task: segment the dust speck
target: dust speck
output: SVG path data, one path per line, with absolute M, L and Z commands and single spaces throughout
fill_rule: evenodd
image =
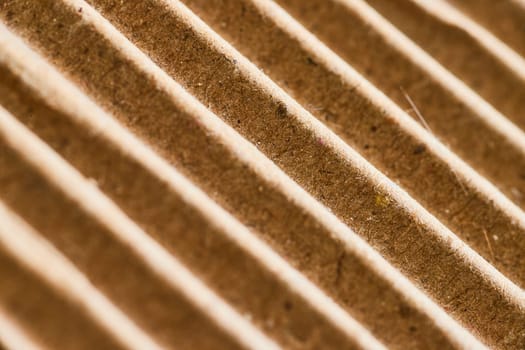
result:
M 384 208 L 385 207 L 390 203 L 390 199 L 386 196 L 382 194 L 377 194 L 375 197 L 375 202 L 376 206 Z
M 287 108 L 284 104 L 285 103 L 279 102 L 277 106 L 277 108 L 276 112 L 278 117 L 282 118 L 286 117 L 287 113 L 288 113 Z

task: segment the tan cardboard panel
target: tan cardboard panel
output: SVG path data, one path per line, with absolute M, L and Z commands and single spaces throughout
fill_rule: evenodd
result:
M 483 349 L 522 349 L 525 345 L 525 212 L 525 134 L 523 130 L 525 63 L 520 46 L 523 0 L 486 1 L 280 0 L 129 0 L 0 0 L 0 152 L 0 252 L 4 287 L 0 293 L 0 344 L 7 348 L 154 348 L 361 349 Z

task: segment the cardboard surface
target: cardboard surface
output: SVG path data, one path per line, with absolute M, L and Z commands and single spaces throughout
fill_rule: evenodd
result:
M 0 3 L 0 73 L 0 189 L 0 200 L 34 233 L 48 241 L 74 267 L 62 282 L 68 287 L 72 274 L 84 275 L 123 319 L 109 318 L 95 306 L 78 309 L 88 298 L 79 291 L 58 291 L 58 299 L 71 295 L 73 315 L 93 329 L 82 336 L 70 332 L 63 343 L 116 342 L 125 348 L 278 348 L 302 349 L 347 348 L 480 348 L 521 349 L 525 344 L 525 240 L 524 185 L 525 135 L 522 130 L 523 59 L 497 39 L 497 29 L 472 23 L 473 5 L 463 14 L 443 3 L 367 1 L 221 0 L 208 1 L 12 0 Z M 44 347 L 55 348 L 61 337 L 53 331 L 65 317 L 43 329 L 22 320 L 12 327 Z M 15 321 L 20 309 L 2 307 L 12 300 L 0 294 L 0 309 Z M 448 53 L 439 43 L 456 34 L 461 38 L 452 42 Z M 19 259 L 35 262 L 30 249 L 18 251 Z M 496 61 L 497 65 L 478 83 L 475 76 Z M 473 68 L 464 62 L 478 51 L 480 56 Z M 145 343 L 126 341 L 126 334 L 136 334 Z M 460 17 L 452 35 L 446 22 Z M 30 273 L 32 279 L 50 272 L 44 268 Z M 39 282 L 37 290 L 49 294 L 49 284 Z M 16 338 L 0 333 L 1 345 Z M 416 31 L 418 23 L 432 29 Z

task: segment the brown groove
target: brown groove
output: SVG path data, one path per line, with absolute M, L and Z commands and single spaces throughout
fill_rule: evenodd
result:
M 508 212 L 508 200 L 498 200 L 500 194 L 488 191 L 462 177 L 464 172 L 443 156 L 435 152 L 422 137 L 408 134 L 410 130 L 403 122 L 382 114 L 381 105 L 354 90 L 351 82 L 341 83 L 342 77 L 322 60 L 322 52 L 317 55 L 314 49 L 300 48 L 300 41 L 268 21 L 268 11 L 260 10 L 248 0 L 214 1 L 184 0 L 231 42 L 244 52 L 275 81 L 282 83 L 283 87 L 312 113 L 338 133 L 342 138 L 403 188 L 468 244 L 518 285 L 525 284 L 525 266 L 521 264 L 525 250 L 525 242 L 518 238 L 525 234 L 525 217 L 519 209 Z M 315 34 L 328 42 L 346 45 L 344 57 L 359 65 L 361 70 L 370 71 L 381 88 L 397 102 L 409 105 L 400 86 L 404 86 L 433 131 L 439 130 L 433 121 L 445 124 L 447 129 L 438 131 L 448 135 L 454 130 L 460 130 L 471 139 L 461 135 L 449 135 L 466 143 L 460 147 L 475 153 L 476 163 L 485 168 L 489 167 L 500 181 L 496 183 L 511 193 L 522 188 L 525 194 L 525 182 L 521 174 L 525 166 L 525 155 L 523 150 L 489 128 L 473 114 L 466 122 L 466 106 L 458 107 L 458 101 L 443 87 L 431 82 L 431 78 L 398 53 L 385 53 L 392 48 L 379 38 L 373 27 L 366 26 L 359 16 L 335 1 L 300 1 L 283 0 L 298 18 L 308 18 L 309 25 L 317 29 Z M 426 88 L 413 89 L 423 81 L 427 82 Z M 331 25 L 325 32 L 318 22 Z M 377 52 L 371 59 L 368 51 Z M 491 241 L 488 246 L 485 231 Z
M 192 101 L 181 101 L 185 107 L 173 105 L 173 96 L 167 100 L 160 95 L 149 104 L 149 115 L 144 111 L 131 113 L 143 120 L 142 133 L 155 124 L 152 118 L 166 127 L 166 134 L 174 138 L 162 147 L 170 150 L 169 158 L 176 161 L 176 157 L 184 159 L 185 152 L 191 152 L 193 175 L 203 177 L 202 172 L 225 175 L 215 187 L 209 187 L 210 192 L 225 191 L 236 193 L 237 201 L 233 203 L 233 207 L 245 208 L 243 215 L 257 224 L 268 227 L 274 241 L 281 242 L 277 250 L 284 252 L 303 268 L 308 270 L 327 290 L 335 290 L 336 297 L 355 312 L 383 338 L 394 344 L 413 346 L 418 344 L 443 348 L 447 343 L 436 327 L 412 305 L 412 300 L 403 300 L 408 294 L 400 295 L 399 291 L 388 287 L 388 280 L 369 267 L 370 262 L 352 252 L 344 252 L 345 243 L 333 238 L 338 234 L 299 206 L 290 205 L 290 199 L 298 201 L 297 197 L 290 198 L 249 169 L 245 161 L 239 161 L 231 150 L 225 149 L 219 136 L 204 128 L 205 121 L 197 119 L 194 111 L 188 115 L 187 107 Z M 35 117 L 36 111 L 27 108 L 35 104 L 29 92 L 16 95 L 14 90 L 3 89 L 3 102 L 11 109 L 23 108 L 16 113 L 21 116 L 27 115 L 26 123 L 44 134 L 44 129 L 37 124 L 58 125 L 64 124 L 55 119 L 47 124 L 44 119 Z M 75 139 L 74 132 L 72 141 L 60 140 L 59 136 L 50 144 L 68 154 L 68 148 Z M 107 178 L 114 175 L 107 173 L 89 173 L 97 179 L 100 186 L 106 190 L 110 188 Z M 246 196 L 251 197 L 255 192 L 260 199 L 250 207 L 240 205 Z M 248 212 L 262 207 L 266 213 L 262 218 Z M 123 203 L 130 198 L 121 197 L 118 203 L 129 208 L 132 204 Z M 147 82 L 148 78 L 142 76 L 136 79 L 142 82 L 136 88 Z M 229 181 L 233 178 L 245 179 L 246 183 Z M 219 164 L 206 164 L 206 156 Z M 3 86 L 17 86 L 11 80 Z M 92 167 L 89 162 L 84 162 L 83 168 Z M 127 77 L 132 76 L 132 70 L 124 72 Z M 46 128 L 47 132 L 52 134 L 55 128 Z M 145 87 L 155 91 L 149 82 Z M 92 136 L 86 135 L 95 144 Z M 242 149 L 246 149 L 245 145 L 239 144 Z M 175 152 L 183 152 L 182 157 Z M 382 304 L 374 302 L 382 299 Z M 170 119 L 158 119 L 165 116 Z M 114 196 L 120 196 L 116 190 Z M 124 86 L 135 86 L 131 83 Z M 5 72 L 4 77 L 10 76 Z M 115 86 L 111 84 L 102 86 Z
M 109 346 L 120 348 L 133 349 L 138 348 L 156 350 L 161 348 L 98 291 L 81 272 L 76 269 L 65 257 L 20 218 L 0 201 L 0 241 L 4 251 L 30 274 L 41 282 L 41 287 L 50 291 L 65 304 L 72 306 L 88 324 L 88 329 L 97 328 L 104 332 L 110 343 L 118 343 Z M 13 349 L 36 349 L 36 345 L 23 329 L 0 306 L 0 338 Z M 66 324 L 71 312 L 66 312 L 64 316 L 59 310 L 54 310 L 57 316 L 47 315 L 46 322 L 54 323 L 58 321 Z M 62 330 L 69 334 L 59 335 L 69 339 L 64 343 L 74 343 L 75 336 L 82 343 L 81 329 L 76 329 L 71 336 L 67 326 Z M 38 334 L 38 322 L 30 322 L 25 323 L 25 328 L 31 328 L 36 338 L 49 333 L 45 330 L 41 330 L 43 334 Z M 7 119 L 13 120 L 3 108 L 0 112 L 0 118 L 4 127 Z M 46 298 L 42 297 L 38 302 L 45 303 Z M 15 129 L 10 131 L 20 136 Z M 74 344 L 66 348 L 75 347 Z
M 210 286 L 244 314 L 249 314 L 254 323 L 288 348 L 360 348 L 359 342 L 349 338 L 326 319 L 326 315 L 312 308 L 312 302 L 293 292 L 259 261 L 230 240 L 223 227 L 218 227 L 208 220 L 194 201 L 189 203 L 172 187 L 120 147 L 114 144 L 91 126 L 81 121 L 81 117 L 69 114 L 63 110 L 51 107 L 45 101 L 38 97 L 39 91 L 31 89 L 5 67 L 0 67 L 0 79 L 1 103 L 87 177 L 96 181 L 98 187 L 147 232 L 194 271 Z M 75 101 L 75 95 L 66 92 L 72 88 L 55 88 L 58 93 L 57 100 L 66 99 L 82 105 L 81 101 Z M 370 349 L 375 347 L 373 339 L 366 339 Z M 83 118 L 99 118 L 93 109 L 91 115 Z M 225 225 L 233 230 L 232 224 L 226 221 Z M 58 85 L 59 79 L 53 78 L 54 83 Z
M 8 145 L 2 134 L 0 158 L 0 167 L 5 170 L 0 173 L 0 185 L 3 201 L 54 245 L 74 263 L 76 267 L 88 276 L 94 285 L 111 298 L 114 303 L 124 311 L 165 347 L 224 349 L 240 348 L 234 339 L 230 338 L 212 323 L 181 295 L 164 281 L 150 271 L 143 261 L 127 247 L 117 241 L 108 228 L 88 215 L 74 202 L 51 184 L 30 164 L 18 153 Z
M 237 99 L 215 100 L 216 104 L 229 103 L 221 107 L 221 116 L 231 118 L 234 126 L 241 120 L 240 130 L 252 132 L 248 136 L 273 159 L 319 198 L 321 192 L 328 196 L 322 201 L 349 222 L 348 213 L 363 215 L 355 218 L 366 224 L 368 230 L 359 232 L 373 242 L 375 247 L 401 270 L 408 274 L 421 286 L 464 323 L 466 322 L 475 333 L 493 342 L 497 341 L 501 344 L 519 344 L 522 314 L 518 290 L 488 265 L 459 242 L 446 230 L 388 181 L 377 174 L 348 148 L 317 124 L 304 112 L 277 91 L 270 93 L 274 86 L 256 85 L 265 79 L 246 66 L 242 57 L 232 57 L 232 61 L 225 59 L 224 53 L 212 52 L 219 47 L 199 47 L 199 56 L 192 58 L 192 72 L 204 77 L 197 64 L 206 58 L 206 68 L 214 67 L 219 69 L 211 69 L 216 80 L 205 81 L 209 92 L 213 93 L 216 81 L 247 89 L 242 91 L 245 95 L 242 99 L 252 100 L 249 110 L 241 110 L 247 106 L 231 103 Z M 423 237 L 427 237 L 426 245 L 419 246 L 408 244 L 408 248 L 390 245 L 392 237 L 387 234 L 392 228 L 405 230 L 409 242 L 423 242 Z M 383 220 L 366 221 L 371 216 L 368 211 L 355 212 L 351 209 L 367 203 L 379 208 L 374 214 Z M 162 10 L 148 3 L 147 11 L 141 13 L 141 24 L 153 11 Z M 178 47 L 173 43 L 165 47 L 159 32 L 155 36 L 157 48 Z M 197 36 L 192 36 L 192 44 L 180 48 L 197 50 L 196 45 L 202 45 Z M 243 81 L 244 86 L 227 81 L 233 68 L 237 72 L 232 76 Z M 255 112 L 265 114 L 264 125 L 258 123 L 260 119 L 246 117 Z M 173 25 L 163 11 L 154 18 L 164 18 L 158 24 Z M 302 150 L 301 156 L 297 159 L 294 154 L 285 154 L 287 149 Z M 177 32 L 176 27 L 165 31 L 173 41 Z M 475 310 L 464 307 L 473 302 L 478 302 L 479 308 Z M 342 187 L 349 190 L 335 201 L 334 193 L 340 195 Z M 250 69 L 250 78 L 238 74 Z M 456 292 L 442 290 L 445 283 Z M 494 303 L 498 305 L 502 313 L 495 314 Z M 382 198 L 393 205 L 382 207 L 377 204 L 386 202 Z M 313 172 L 306 177 L 302 172 L 305 168 Z M 191 31 L 185 30 L 186 40 L 191 35 Z M 355 183 L 355 187 L 346 187 L 345 183 Z M 224 107 L 229 107 L 228 115 L 224 115 Z M 267 139 L 264 143 L 258 140 L 264 135 Z M 326 178 L 326 169 L 334 175 Z M 437 265 L 430 264 L 438 259 L 442 264 Z M 193 21 L 190 17 L 185 17 L 185 23 Z M 312 181 L 318 183 L 314 189 L 311 185 Z M 293 133 L 294 137 L 286 138 L 287 134 Z M 415 219 L 413 212 L 418 213 L 419 218 Z M 408 260 L 411 264 L 400 264 Z M 205 52 L 213 55 L 205 57 Z M 49 49 L 58 49 L 50 45 Z
M 35 339 L 31 339 L 27 333 L 8 315 L 0 308 L 0 350 L 16 350 L 22 348 L 26 350 L 43 350 L 43 347 L 37 344 Z
M 441 72 L 432 73 L 437 65 L 430 57 L 414 59 L 417 53 L 391 32 L 396 29 L 390 28 L 387 35 L 381 33 L 368 16 L 356 10 L 367 6 L 359 1 L 311 1 L 279 0 L 281 4 L 319 38 L 396 103 L 407 111 L 416 121 L 420 122 L 419 112 L 429 127 L 429 131 L 454 151 L 481 174 L 489 179 L 521 208 L 525 208 L 525 157 L 523 141 L 525 134 L 510 123 L 499 113 L 482 108 L 478 111 L 472 108 L 468 103 L 478 106 L 480 102 L 470 102 L 462 96 L 465 91 Z M 310 112 L 344 135 L 363 154 L 371 159 L 379 157 L 377 166 L 395 178 L 397 169 L 388 169 L 398 162 L 386 159 L 382 151 L 390 146 L 384 141 L 391 138 L 364 130 L 358 132 L 343 102 L 350 99 L 344 94 L 336 94 L 343 107 L 330 105 L 336 92 L 325 93 L 321 102 L 315 95 L 328 89 L 317 89 L 308 95 L 302 91 L 312 91 L 298 86 L 309 74 L 298 74 L 302 79 L 282 78 L 297 94 L 303 95 L 304 104 Z M 437 43 L 441 51 L 475 72 L 470 75 L 479 80 L 488 77 L 486 86 L 499 94 L 505 103 L 516 101 L 512 120 L 522 127 L 524 122 L 521 104 L 525 105 L 524 82 L 508 69 L 504 72 L 500 70 L 492 75 L 487 66 L 495 71 L 502 63 L 494 62 L 483 64 L 483 55 L 471 55 L 467 59 L 444 43 L 459 41 L 462 37 L 456 33 Z M 449 211 L 434 214 L 445 222 L 456 209 L 446 208 L 450 200 L 426 198 L 418 199 L 429 209 L 432 205 Z M 429 191 L 414 187 L 421 183 L 413 180 L 403 181 L 404 174 L 400 179 L 413 196 L 424 194 L 430 197 Z M 294 71 L 289 68 L 274 68 L 276 77 Z M 428 34 L 435 42 L 442 32 L 434 30 Z M 423 26 L 417 25 L 414 31 L 425 33 Z M 462 231 L 461 225 L 451 224 L 452 229 Z M 422 153 L 421 147 L 413 146 L 414 153 Z M 305 64 L 303 59 L 302 70 L 314 70 Z M 270 62 L 275 67 L 284 60 L 277 60 Z M 425 47 L 439 59 L 440 55 L 429 48 Z M 419 15 L 409 16 L 412 21 L 423 16 Z M 499 125 L 504 121 L 508 125 L 502 129 Z M 406 27 L 409 22 L 403 16 L 403 22 Z M 491 260 L 485 248 L 484 257 Z M 394 6 L 395 1 L 387 1 L 389 6 Z M 494 121 L 488 124 L 485 115 Z M 417 111 L 407 100 L 413 101 Z M 486 229 L 492 224 L 488 223 L 482 226 Z M 242 33 L 253 33 L 244 28 Z M 407 7 L 410 1 L 401 1 Z M 474 233 L 482 242 L 484 238 Z M 319 80 L 311 79 L 313 85 Z M 382 0 L 370 1 L 375 4 Z M 366 53 L 374 51 L 374 56 Z M 437 186 L 437 190 L 447 187 Z M 425 178 L 434 175 L 430 172 Z M 453 201 L 460 207 L 459 201 Z M 416 177 L 421 177 L 415 170 Z
M 0 272 L 2 276 L 0 283 L 0 304 L 5 312 L 7 313 L 31 335 L 37 342 L 50 348 L 87 349 L 124 349 L 120 345 L 103 333 L 73 304 L 64 299 L 61 294 L 49 289 L 39 278 L 27 270 L 11 257 L 0 251 Z
M 358 205 L 377 207 L 379 203 L 385 203 L 384 197 L 388 203 L 404 203 L 400 206 L 393 205 L 378 210 L 376 216 L 385 218 L 380 222 L 373 222 L 367 223 L 368 228 L 373 228 L 363 235 L 381 235 L 374 237 L 375 246 L 391 260 L 399 259 L 398 255 L 387 249 L 396 249 L 388 244 L 390 239 L 385 233 L 392 230 L 392 226 L 388 226 L 386 222 L 392 222 L 392 216 L 397 222 L 395 227 L 399 229 L 404 226 L 410 239 L 420 243 L 430 232 L 436 239 L 421 247 L 409 246 L 403 254 L 412 256 L 408 260 L 412 260 L 412 265 L 395 265 L 412 276 L 421 276 L 416 278 L 418 284 L 423 286 L 435 298 L 440 298 L 443 304 L 447 304 L 444 299 L 454 301 L 446 306 L 448 310 L 453 310 L 452 314 L 456 317 L 461 316 L 462 322 L 476 323 L 477 331 L 481 331 L 485 337 L 490 333 L 490 337 L 504 343 L 510 343 L 519 341 L 520 333 L 514 330 L 505 331 L 503 324 L 511 328 L 520 329 L 520 308 L 509 292 L 516 289 L 496 273 L 485 263 L 480 260 L 462 245 L 461 253 L 457 252 L 450 254 L 450 247 L 460 243 L 447 231 L 433 220 L 403 194 L 399 192 L 385 178 L 370 175 L 367 171 L 372 171 L 361 159 L 339 143 L 338 139 L 334 138 L 317 124 L 310 119 L 304 120 L 307 115 L 277 91 L 274 92 L 280 98 L 273 100 L 276 96 L 268 93 L 269 86 L 253 86 L 264 78 L 252 74 L 252 86 L 244 76 L 243 92 L 256 91 L 256 95 L 243 96 L 247 99 L 253 98 L 253 104 L 249 110 L 230 109 L 233 125 L 240 121 L 251 125 L 242 125 L 243 131 L 250 130 L 254 133 L 249 135 L 258 146 L 262 148 L 279 164 L 287 169 L 294 177 L 305 185 L 304 174 L 300 174 L 299 168 L 312 170 L 313 174 L 309 174 L 306 183 L 307 189 L 313 192 L 327 194 L 332 201 L 329 206 L 341 215 L 343 207 L 346 214 Z M 207 67 L 213 66 L 212 62 L 224 65 L 224 70 L 219 69 L 215 71 L 215 77 L 219 79 L 224 78 L 223 83 L 228 83 L 228 76 L 234 67 L 238 75 L 247 69 L 244 63 L 226 60 L 222 53 L 218 58 L 207 63 Z M 287 163 L 282 159 L 292 156 L 284 154 L 283 146 L 291 149 L 300 150 L 309 155 L 309 159 L 300 158 L 302 164 Z M 358 185 L 353 190 L 364 188 L 368 192 L 362 191 L 345 193 L 345 198 L 335 198 L 334 194 L 340 195 L 340 188 L 348 188 L 340 183 L 340 179 Z M 257 124 L 258 118 L 248 119 L 239 112 L 265 113 L 265 123 L 264 128 Z M 443 271 L 447 270 L 448 266 L 433 266 L 424 262 L 425 258 L 435 261 L 438 257 L 446 265 L 450 265 L 450 271 L 459 271 L 459 274 L 445 275 Z M 437 287 L 447 283 L 458 291 L 458 297 L 450 295 L 446 296 Z M 493 289 L 493 283 L 488 281 L 494 278 L 511 289 L 507 291 Z M 478 301 L 480 304 L 480 310 L 461 309 L 461 305 Z M 501 314 L 495 315 L 492 302 L 501 303 L 501 309 L 506 310 Z M 323 168 L 333 172 L 329 184 L 321 172 Z M 407 210 L 417 212 L 420 216 L 417 220 L 418 224 L 413 227 L 414 217 L 407 214 Z M 195 45 L 200 43 L 194 35 L 191 45 L 179 46 L 185 49 L 190 48 L 195 49 Z M 192 71 L 203 74 L 197 70 L 199 61 L 192 58 L 193 65 Z M 264 143 L 256 140 L 265 133 L 269 140 Z M 179 32 L 173 28 L 167 32 L 174 41 L 174 34 Z M 285 134 L 293 130 L 295 136 L 288 141 Z M 155 22 L 166 24 L 166 20 L 171 18 L 163 16 L 154 16 L 164 20 Z M 335 144 L 345 150 L 343 153 L 333 153 L 336 148 Z M 268 135 L 269 130 L 281 130 L 280 135 L 274 134 Z M 498 321 L 486 323 L 492 317 L 503 317 Z M 208 92 L 213 92 L 213 81 L 209 81 Z M 315 189 L 310 185 L 312 180 L 318 181 L 318 185 Z M 295 116 L 300 118 L 302 124 L 294 124 Z M 351 165 L 346 157 L 350 157 L 357 164 Z M 185 30 L 187 40 L 191 35 L 191 31 Z M 506 332 L 503 340 L 497 332 Z M 213 103 L 225 103 L 226 101 L 214 100 Z M 462 293 L 467 290 L 475 297 Z M 430 290 L 430 283 L 434 284 L 435 290 Z M 157 43 L 158 47 L 166 48 L 162 43 Z M 229 107 L 245 108 L 236 104 Z M 359 213 L 369 218 L 370 213 Z M 461 284 L 451 276 L 459 277 Z M 153 11 L 157 9 L 153 6 L 147 10 Z M 278 153 L 282 155 L 281 159 L 276 159 Z M 472 270 L 466 266 L 478 266 Z M 146 17 L 142 17 L 140 22 L 144 23 Z M 70 69 L 66 69 L 69 75 L 73 73 Z M 179 47 L 171 43 L 168 47 Z M 327 153 L 336 156 L 326 157 Z M 233 59 L 243 60 L 240 56 Z M 321 135 L 326 138 L 319 141 Z M 235 83 L 229 86 L 240 86 Z M 360 220 L 367 221 L 364 216 Z M 467 287 L 471 282 L 473 287 Z M 200 51 L 201 55 L 207 51 Z M 497 328 L 489 330 L 492 326 Z M 156 39 L 161 39 L 157 34 Z M 270 144 L 273 149 L 268 149 Z M 476 317 L 471 313 L 476 312 Z M 186 17 L 185 21 L 191 20 Z
M 87 316 L 84 310 L 42 280 L 40 276 L 26 266 L 2 246 L 0 248 L 0 273 L 2 277 L 0 281 L 0 305 L 3 311 L 39 345 L 51 349 L 65 348 L 70 349 L 124 349 L 124 347 L 117 343 Z M 14 236 L 18 232 L 11 232 Z
M 486 100 L 521 128 L 525 130 L 525 81 L 517 75 L 515 71 L 503 63 L 499 59 L 459 25 L 445 21 L 419 5 L 415 1 L 393 0 L 365 0 L 395 26 L 454 74 L 461 79 Z M 524 199 L 516 193 L 512 198 L 521 205 Z
M 232 53 L 226 52 L 219 54 L 215 51 L 211 54 L 208 40 L 203 40 L 208 46 L 197 46 L 199 36 L 190 36 L 191 32 L 186 29 L 177 28 L 184 40 L 189 40 L 186 44 L 176 44 L 177 26 L 187 26 L 186 21 L 184 24 L 178 23 L 169 29 L 155 30 L 155 35 L 149 33 L 156 26 L 170 26 L 165 7 L 157 8 L 153 3 L 141 3 L 145 8 L 135 8 L 131 11 L 127 12 L 133 6 L 128 4 L 122 7 L 107 8 L 105 14 L 111 16 L 118 12 L 119 28 L 125 32 L 137 25 L 133 33 L 134 41 L 154 57 L 162 67 L 172 74 L 186 82 L 185 87 L 201 98 L 216 112 L 223 117 L 229 119 L 230 123 L 252 140 L 256 145 L 281 166 L 285 167 L 289 174 L 293 174 L 295 180 L 312 192 L 346 221 L 350 223 L 349 210 L 354 215 L 358 212 L 350 210 L 358 204 L 356 198 L 365 199 L 365 204 L 361 208 L 377 207 L 379 202 L 385 202 L 376 198 L 391 197 L 393 192 L 378 195 L 374 186 L 369 187 L 373 193 L 361 191 L 357 193 L 344 193 L 352 198 L 351 204 L 347 202 L 350 198 L 340 198 L 340 187 L 346 188 L 339 181 L 360 183 L 356 188 L 367 187 L 363 183 L 363 178 L 358 166 L 359 171 L 352 176 L 347 173 L 349 164 L 340 159 L 336 162 L 334 158 L 327 157 L 325 152 L 327 145 L 323 144 L 326 140 L 315 135 L 316 131 L 294 124 L 291 120 L 295 113 L 293 105 L 286 105 L 281 101 L 271 100 L 277 96 L 267 92 L 273 87 L 262 87 L 254 76 L 248 79 L 239 77 L 244 63 L 241 58 L 231 57 Z M 461 306 L 463 302 L 472 303 L 465 290 L 471 293 L 491 294 L 492 286 L 487 289 L 477 287 L 484 277 L 465 289 L 466 281 L 473 277 L 456 279 L 456 274 L 445 277 L 448 267 L 438 266 L 433 273 L 421 268 L 430 266 L 422 262 L 413 266 L 393 264 L 409 275 L 429 273 L 432 277 L 422 279 L 416 278 L 416 283 L 420 285 L 423 280 L 425 285 L 432 279 L 445 278 L 446 282 L 442 281 L 435 285 L 454 285 L 463 291 L 454 296 L 441 290 L 431 290 L 428 286 L 424 286 L 425 290 L 435 298 L 441 299 L 440 303 L 452 314 L 468 324 L 469 328 L 482 337 L 490 336 L 491 340 L 505 343 L 520 342 L 521 332 L 520 320 L 522 316 L 521 306 L 516 306 L 515 312 L 505 313 L 506 323 L 515 330 L 506 333 L 506 339 L 491 332 L 495 325 L 493 317 L 484 312 L 479 312 Z M 412 259 L 427 259 L 441 249 L 432 244 L 450 244 L 443 241 L 425 245 L 421 247 L 412 246 L 407 250 L 401 249 L 396 255 L 387 249 L 400 249 L 384 243 L 392 239 L 384 233 L 392 230 L 392 226 L 380 227 L 388 222 L 392 223 L 392 216 L 396 217 L 396 227 L 400 228 L 404 226 L 407 233 L 403 238 L 420 242 L 419 238 L 422 232 L 417 229 L 418 225 L 408 224 L 414 218 L 402 207 L 391 207 L 387 209 L 382 207 L 379 211 L 387 212 L 387 219 L 378 223 L 372 223 L 366 220 L 370 217 L 369 211 L 361 212 L 361 222 L 366 222 L 367 230 L 363 232 L 363 227 L 357 227 L 365 237 L 370 234 L 370 226 L 375 226 L 373 232 L 381 234 L 375 238 L 374 246 L 384 254 L 392 261 L 399 259 L 398 253 L 402 255 L 412 250 Z M 168 63 L 162 64 L 161 57 L 169 58 L 169 62 L 192 62 L 191 71 L 185 70 L 185 66 L 170 67 Z M 299 164 L 296 151 L 286 152 L 289 150 L 300 150 L 308 157 Z M 316 174 L 307 174 L 308 182 L 304 183 L 304 169 L 320 171 Z M 426 232 L 443 233 L 448 232 L 438 225 Z M 225 86 L 238 87 L 228 91 L 227 99 L 221 98 Z M 178 50 L 188 50 L 183 52 L 178 51 L 178 58 L 173 57 L 173 53 L 164 52 L 170 48 Z M 249 106 L 232 103 L 239 100 L 250 100 Z M 448 252 L 442 256 L 444 263 L 452 257 Z M 147 18 L 158 18 L 163 17 L 163 22 L 148 21 Z M 222 44 L 217 44 L 210 49 L 220 52 Z M 156 50 L 146 46 L 154 44 L 148 40 L 154 37 Z M 246 114 L 257 112 L 257 117 L 248 119 Z M 262 112 L 265 112 L 264 123 L 258 123 Z M 141 13 L 140 19 L 133 21 L 133 14 Z M 498 292 L 489 297 L 498 299 L 502 296 Z M 202 71 L 198 69 L 200 63 L 207 69 Z M 484 295 L 476 300 L 488 301 Z M 242 80 L 235 84 L 227 79 Z M 169 11 L 174 15 L 175 4 Z M 280 134 L 273 133 L 269 130 L 279 130 Z M 161 33 L 169 33 L 169 37 L 163 37 Z M 464 268 L 456 265 L 451 270 Z M 205 52 L 210 53 L 211 57 L 204 57 Z M 512 320 L 507 318 L 510 314 L 515 314 L 510 318 L 517 317 Z M 493 310 L 487 303 L 487 311 Z M 311 185 L 313 180 L 316 184 L 315 188 Z M 198 56 L 190 56 L 198 51 Z M 296 176 L 303 177 L 300 182 Z M 144 31 L 138 30 L 143 25 Z M 510 287 L 519 294 L 515 287 Z M 331 176 L 327 177 L 326 169 Z M 249 86 L 252 92 L 247 92 Z M 261 142 L 264 134 L 265 141 Z M 402 219 L 398 216 L 402 212 Z M 472 274 L 469 269 L 467 275 Z M 345 179 L 336 181 L 333 179 Z M 421 253 L 427 249 L 427 253 Z M 268 99 L 264 100 L 261 95 Z M 482 248 L 487 249 L 485 244 Z
M 522 0 L 501 0 L 497 1 L 487 0 L 446 0 L 487 28 L 501 40 L 505 42 L 522 56 L 525 56 L 525 2 Z

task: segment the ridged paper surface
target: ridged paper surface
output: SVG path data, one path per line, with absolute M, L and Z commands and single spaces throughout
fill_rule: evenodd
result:
M 522 0 L 274 0 L 0 0 L 0 345 L 8 349 L 387 349 L 525 349 L 525 4 Z

